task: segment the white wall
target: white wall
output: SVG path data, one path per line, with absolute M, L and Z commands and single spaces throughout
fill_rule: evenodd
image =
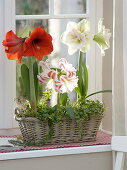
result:
M 103 152 L 101 153 L 84 154 L 76 155 L 58 156 L 51 157 L 47 157 L 30 159 L 8 160 L 9 161 L 0 161 L 0 169 L 3 170 L 43 170 L 112 170 L 112 152 Z
M 110 46 L 111 44 L 110 50 L 109 48 L 106 52 L 106 54 L 103 58 L 102 69 L 102 89 L 112 89 L 112 38 L 111 36 Z M 106 93 L 102 95 L 102 98 L 105 104 L 106 109 L 107 108 L 105 112 L 105 116 L 103 120 L 103 129 L 108 130 L 106 131 L 111 131 L 112 129 L 112 94 L 110 93 Z M 111 30 L 111 33 L 113 33 L 113 0 L 103 0 L 103 13 L 104 21 L 104 25 Z

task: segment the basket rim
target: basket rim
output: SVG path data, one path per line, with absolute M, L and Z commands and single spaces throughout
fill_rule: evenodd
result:
M 41 121 L 45 122 L 48 122 L 48 120 L 41 120 L 35 117 L 19 117 L 15 116 L 15 120 L 18 121 L 32 121 L 41 122 L 39 121 L 43 122 Z M 94 114 L 89 116 L 91 117 L 89 118 L 98 117 L 104 117 L 104 114 Z M 74 119 L 69 119 L 63 118 L 63 120 L 76 120 Z M 83 121 L 87 121 L 89 120 L 85 120 Z

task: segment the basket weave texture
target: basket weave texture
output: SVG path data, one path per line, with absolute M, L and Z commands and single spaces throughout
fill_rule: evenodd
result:
M 49 140 L 44 144 L 58 144 L 71 143 L 78 142 L 95 141 L 96 139 L 97 132 L 99 128 L 103 115 L 91 115 L 89 120 L 78 123 L 74 120 L 66 119 L 61 122 L 62 123 L 54 124 L 52 128 L 53 128 L 54 133 L 50 140 Z M 35 143 L 43 141 L 48 135 L 49 134 L 49 130 L 48 121 L 42 121 L 36 118 L 30 117 L 26 118 L 16 118 L 16 119 L 18 122 L 20 128 L 21 134 L 22 132 L 23 139 L 26 144 L 29 143 L 33 142 Z

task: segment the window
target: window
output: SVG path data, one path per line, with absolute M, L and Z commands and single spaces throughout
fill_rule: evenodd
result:
M 3 40 L 6 32 L 11 29 L 16 31 L 20 36 L 23 31 L 26 35 L 29 29 L 31 29 L 37 26 L 44 25 L 53 36 L 54 40 L 54 45 L 55 49 L 54 56 L 59 55 L 63 57 L 67 56 L 68 60 L 70 60 L 75 65 L 77 64 L 76 55 L 72 57 L 73 56 L 68 56 L 66 47 L 60 43 L 58 39 L 65 28 L 68 21 L 77 21 L 83 18 L 88 18 L 91 22 L 92 33 L 96 32 L 97 26 L 97 22 L 102 16 L 102 2 L 101 0 L 96 1 L 82 0 L 49 0 L 49 2 L 46 0 L 31 0 L 1 0 L 0 11 L 1 15 L 0 15 L 2 23 L 0 27 L 2 31 L 0 37 L 0 41 Z M 16 64 L 15 61 L 11 61 L 11 62 L 7 60 L 3 51 L 3 49 L 0 45 L 0 52 L 2 56 L 2 59 L 0 63 L 0 82 L 2 82 L 0 88 L 0 109 L 1 107 L 0 115 L 1 119 L 0 120 L 0 129 L 7 128 L 15 128 L 16 126 L 12 113 L 14 113 L 14 98 L 16 98 L 16 71 L 18 72 L 18 66 L 16 70 Z M 92 49 L 87 53 L 88 57 L 87 58 L 87 63 L 89 67 L 89 74 L 92 76 L 89 76 L 89 91 L 92 92 L 102 89 L 101 67 L 102 63 L 102 59 L 99 54 L 99 50 L 92 43 Z M 17 95 L 21 95 L 21 91 L 17 91 Z M 71 7 L 73 2 L 73 8 Z M 17 80 L 19 75 L 17 74 Z M 101 97 L 99 94 L 99 100 Z

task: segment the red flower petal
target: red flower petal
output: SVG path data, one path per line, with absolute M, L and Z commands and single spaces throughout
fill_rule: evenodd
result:
M 26 39 L 26 50 L 24 54 L 24 56 L 35 56 L 38 60 L 42 60 L 43 56 L 50 54 L 53 50 L 52 39 L 51 35 L 46 32 L 43 28 L 37 27 L 37 29 L 36 27 L 32 33 L 31 33 L 29 38 Z
M 24 47 L 24 43 L 25 39 L 24 38 L 20 38 L 15 35 L 13 31 L 10 31 L 6 33 L 6 41 L 5 39 L 2 43 L 4 47 L 5 45 L 5 51 L 7 54 L 8 59 L 11 60 L 18 60 L 16 61 L 21 62 L 21 60 L 23 56 Z

